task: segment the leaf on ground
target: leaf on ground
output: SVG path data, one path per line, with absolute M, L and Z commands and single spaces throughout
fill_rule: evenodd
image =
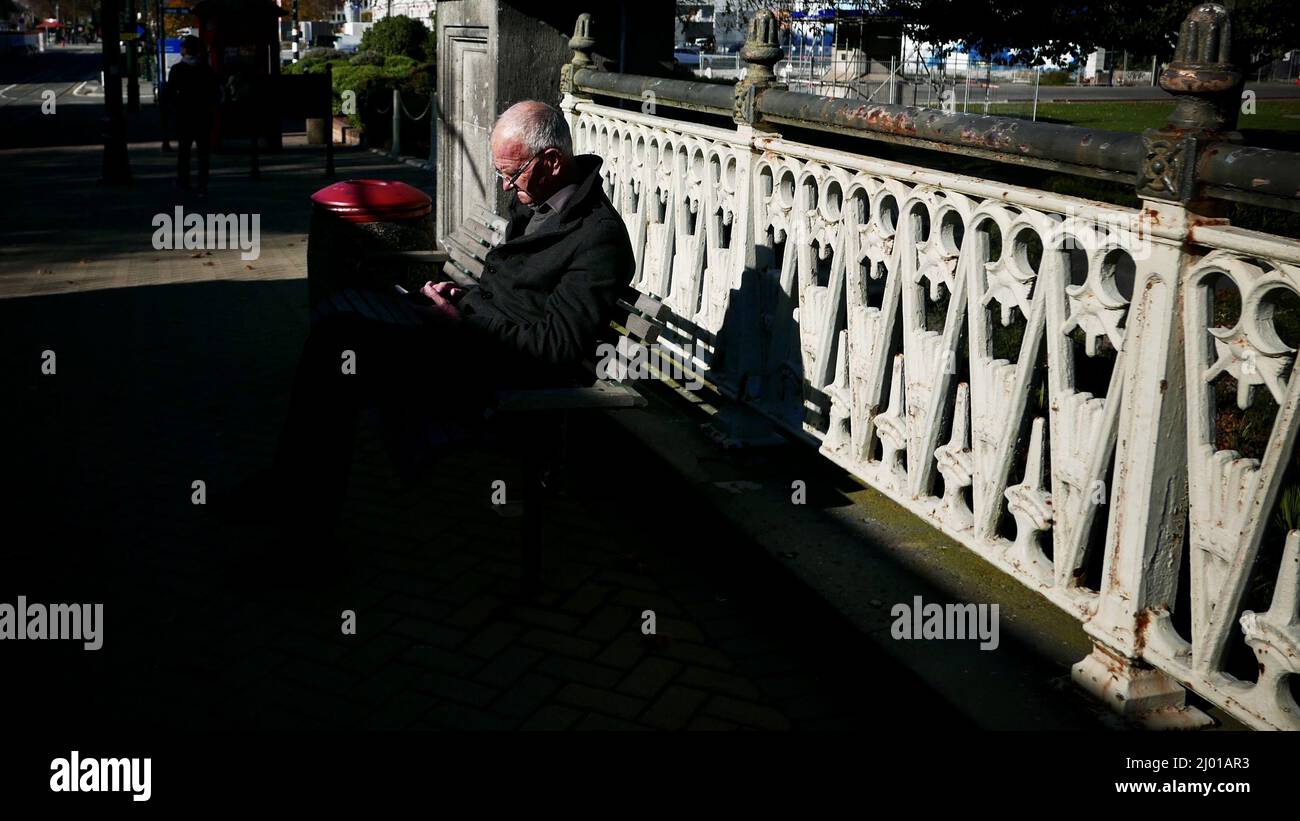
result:
M 250 265 L 251 264 L 246 264 L 245 267 L 248 270 L 254 270 L 254 266 Z
M 192 258 L 200 258 L 204 255 L 203 254 L 202 252 L 196 252 L 192 254 L 189 256 Z
M 215 264 L 214 262 L 210 261 L 206 261 L 202 264 L 205 266 L 214 266 Z
M 43 268 L 38 270 L 38 274 L 45 275 L 53 274 L 54 273 L 52 269 L 47 269 Z

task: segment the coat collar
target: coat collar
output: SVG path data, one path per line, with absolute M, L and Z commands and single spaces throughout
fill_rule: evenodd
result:
M 574 161 L 579 171 L 578 187 L 552 220 L 533 234 L 525 236 L 523 230 L 532 214 L 532 210 L 513 199 L 511 206 L 511 233 L 515 236 L 501 244 L 513 247 L 573 230 L 592 206 L 603 194 L 603 181 L 599 172 L 604 158 L 593 154 L 575 155 Z

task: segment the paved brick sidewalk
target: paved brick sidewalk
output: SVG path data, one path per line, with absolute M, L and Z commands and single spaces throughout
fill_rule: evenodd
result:
M 314 585 L 273 585 L 233 558 L 233 547 L 260 534 L 220 524 L 190 500 L 197 479 L 214 500 L 268 458 L 287 403 L 287 385 L 305 333 L 306 194 L 323 184 L 315 153 L 302 149 L 265 161 L 261 182 L 242 180 L 239 156 L 218 161 L 211 200 L 188 209 L 262 212 L 263 258 L 247 265 L 231 250 L 204 257 L 152 250 L 148 218 L 177 204 L 167 182 L 169 155 L 136 151 L 137 185 L 110 191 L 87 183 L 99 161 L 97 152 L 63 148 L 0 156 L 0 182 L 25 208 L 3 231 L 7 254 L 0 261 L 0 378 L 4 387 L 0 601 L 104 602 L 106 646 L 96 654 L 54 642 L 15 642 L 3 649 L 7 669 L 21 671 L 25 720 L 36 726 L 158 727 L 211 730 L 256 728 L 691 729 L 953 728 L 964 721 L 775 568 L 763 554 L 678 493 L 671 475 L 604 420 L 580 432 L 571 493 L 557 499 L 545 594 L 533 602 L 517 599 L 519 520 L 497 517 L 489 502 L 492 480 L 514 481 L 516 466 L 508 454 L 480 448 L 447 458 L 415 488 L 399 490 L 372 429 L 362 430 L 343 531 L 352 559 L 335 577 Z M 340 176 L 399 177 L 420 185 L 420 173 L 369 154 L 340 152 Z M 659 635 L 641 635 L 642 611 L 655 610 Z M 57 353 L 57 374 L 40 373 L 44 350 Z M 343 610 L 356 613 L 357 635 L 340 632 Z

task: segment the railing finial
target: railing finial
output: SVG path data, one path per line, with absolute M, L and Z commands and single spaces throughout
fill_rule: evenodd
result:
M 1162 128 L 1146 130 L 1143 134 L 1145 152 L 1138 178 L 1137 193 L 1144 198 L 1179 202 L 1188 207 L 1199 197 L 1197 163 L 1203 144 L 1239 138 L 1235 131 L 1245 76 L 1232 62 L 1232 27 L 1229 12 L 1222 4 L 1212 2 L 1199 4 L 1188 13 L 1181 26 L 1174 59 L 1160 74 L 1159 85 L 1177 99 L 1175 107 Z M 1211 206 L 1204 204 L 1197 211 Z
M 744 76 L 736 85 L 734 120 L 739 123 L 755 124 L 758 118 L 755 102 L 758 92 L 774 84 L 775 78 L 773 68 L 783 55 L 779 43 L 779 23 L 776 16 L 770 11 L 758 11 L 750 20 L 747 38 L 739 54 L 748 64 Z
M 570 94 L 575 91 L 574 79 L 576 71 L 593 67 L 593 61 L 590 55 L 596 44 L 594 37 L 594 25 L 592 15 L 588 13 L 582 13 L 577 18 L 573 34 L 568 44 L 573 51 L 572 60 L 561 68 L 561 93 Z
M 1240 105 L 1240 89 L 1245 77 L 1232 63 L 1232 26 L 1229 11 L 1220 3 L 1203 3 L 1192 9 L 1182 23 L 1174 59 L 1160 74 L 1159 85 L 1177 98 L 1177 105 L 1167 121 L 1171 128 L 1216 131 L 1229 131 L 1235 128 Z

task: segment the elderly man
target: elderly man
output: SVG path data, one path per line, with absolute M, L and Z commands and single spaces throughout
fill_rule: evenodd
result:
M 595 354 L 599 332 L 609 324 L 619 293 L 629 284 L 634 268 L 633 251 L 622 220 L 602 190 L 598 155 L 573 156 L 569 129 L 561 112 L 541 102 L 525 101 L 512 106 L 498 119 L 490 139 L 493 162 L 502 187 L 515 193 L 506 240 L 487 254 L 480 284 L 465 291 L 449 282 L 427 283 L 421 291 L 425 304 L 410 306 L 424 321 L 415 325 L 392 325 L 350 314 L 337 314 L 314 325 L 299 364 L 290 409 L 269 481 L 245 488 L 244 496 L 323 534 L 332 529 L 344 498 L 357 412 L 365 406 L 381 407 L 393 450 L 408 477 L 415 467 L 399 458 L 426 446 L 431 421 L 438 433 L 476 424 L 493 389 L 571 384 L 582 360 Z

